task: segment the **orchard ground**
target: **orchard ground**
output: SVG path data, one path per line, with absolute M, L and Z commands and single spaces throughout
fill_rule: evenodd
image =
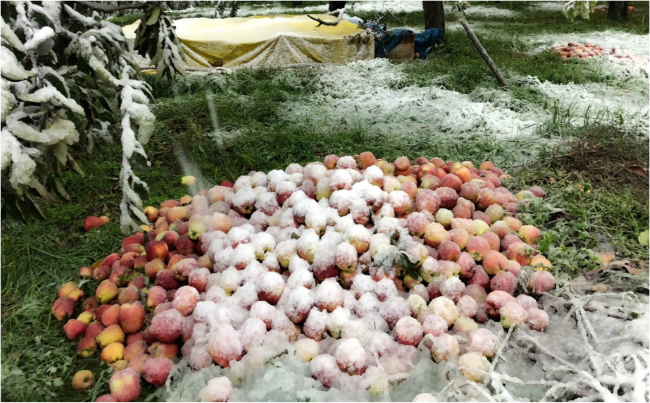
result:
M 179 181 L 185 173 L 200 174 L 207 187 L 255 170 L 267 171 L 323 159 L 326 154 L 353 155 L 367 150 L 389 161 L 403 155 L 437 157 L 447 160 L 492 161 L 516 177 L 515 189 L 535 185 L 543 186 L 549 194 L 544 204 L 535 205 L 523 218 L 547 231 L 546 256 L 556 265 L 556 277 L 569 279 L 602 265 L 593 251 L 612 246 L 617 257 L 648 262 L 648 245 L 641 245 L 636 237 L 648 228 L 648 175 L 635 167 L 648 168 L 648 61 L 632 65 L 596 60 L 562 60 L 545 49 L 555 44 L 584 41 L 615 43 L 638 58 L 648 57 L 648 3 L 631 3 L 638 11 L 630 14 L 630 22 L 613 24 L 605 20 L 605 13 L 593 14 L 589 21 L 568 22 L 554 4 L 505 2 L 475 5 L 467 14 L 479 37 L 511 85 L 501 90 L 451 14 L 447 14 L 447 41 L 425 61 L 395 65 L 382 61 L 359 62 L 350 66 L 293 70 L 277 69 L 237 70 L 231 74 L 181 79 L 174 87 L 147 77 L 155 92 L 156 132 L 146 151 L 153 165 L 141 176 L 150 185 L 150 205 L 186 194 Z M 51 317 L 50 308 L 59 285 L 76 277 L 79 269 L 119 249 L 122 236 L 119 229 L 119 152 L 109 147 L 90 158 L 78 158 L 87 176 L 65 171 L 62 176 L 72 201 L 43 206 L 48 220 L 23 222 L 2 216 L 2 400 L 88 400 L 105 393 L 109 367 L 92 359 L 76 358 L 76 346 L 63 337 L 62 324 Z M 421 11 L 404 6 L 400 9 L 385 22 L 392 27 L 423 28 Z M 88 393 L 74 392 L 69 386 L 73 374 L 82 368 L 94 371 L 97 386 Z M 111 223 L 85 234 L 82 220 L 89 215 L 110 215 Z M 242 12 L 301 13 L 301 8 L 279 8 L 266 3 Z M 356 3 L 356 16 L 369 17 L 377 11 Z M 152 387 L 143 391 L 143 399 L 156 399 Z M 131 23 L 134 17 L 123 16 L 116 22 Z M 194 9 L 192 13 L 213 13 L 210 9 Z M 178 19 L 194 14 L 172 13 Z

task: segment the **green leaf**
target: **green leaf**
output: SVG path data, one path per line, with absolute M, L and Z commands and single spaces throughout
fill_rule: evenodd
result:
M 176 58 L 172 58 L 173 63 L 176 70 L 179 73 L 184 77 L 188 76 L 187 75 L 185 71 L 185 66 L 182 60 L 180 60 Z
M 70 97 L 70 95 L 66 88 L 65 84 L 60 79 L 60 78 L 53 74 L 45 74 L 45 76 L 46 80 L 60 92 L 66 96 L 66 97 Z
M 85 83 L 88 88 L 92 89 L 96 89 L 97 87 L 96 82 L 93 76 L 89 75 L 86 74 L 81 77 Z
M 155 6 L 157 7 L 154 7 L 152 13 L 148 19 L 146 23 L 148 25 L 153 25 L 158 21 L 161 11 L 160 7 L 159 6 Z
M 650 230 L 646 229 L 646 230 L 639 234 L 638 239 L 639 243 L 642 245 L 648 246 L 650 243 Z
M 575 0 L 577 1 L 566 1 L 564 8 L 564 14 L 566 18 L 572 21 L 579 16 L 584 19 L 588 20 L 590 14 L 596 6 L 597 2 L 595 1 Z
M 66 191 L 64 187 L 62 182 L 57 178 L 54 178 L 54 181 L 57 192 L 61 197 L 68 201 L 72 199 L 70 197 L 69 195 Z
M 148 189 L 141 185 L 137 183 L 134 183 L 133 188 L 133 189 L 136 193 L 140 199 L 144 201 L 149 199 L 149 194 Z
M 25 202 L 21 211 L 25 208 L 23 207 L 26 206 L 30 209 L 33 210 L 44 219 L 46 218 L 45 214 L 44 213 L 36 202 L 29 193 L 24 194 L 29 201 L 30 202 Z M 30 217 L 36 214 L 30 213 Z
M 112 113 L 117 116 L 119 115 L 119 109 L 116 104 L 106 97 L 102 95 L 100 95 L 97 99 L 103 107 Z
M 391 243 L 391 245 L 397 245 L 398 239 L 399 241 L 400 234 L 398 230 L 395 230 L 391 235 L 390 239 Z
M 542 233 L 542 236 L 540 241 L 539 241 L 538 245 L 539 250 L 542 254 L 546 254 L 553 240 L 553 236 L 551 232 L 547 231 L 546 231 Z

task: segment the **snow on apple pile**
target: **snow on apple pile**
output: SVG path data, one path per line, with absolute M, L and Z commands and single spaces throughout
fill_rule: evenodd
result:
M 369 400 L 374 395 L 387 395 L 396 400 L 434 401 L 438 398 L 512 400 L 514 396 L 555 399 L 577 397 L 632 400 L 647 397 L 648 353 L 631 350 L 623 337 L 599 341 L 585 311 L 590 302 L 570 289 L 556 289 L 551 262 L 535 249 L 541 230 L 517 219 L 518 206 L 546 194 L 537 186 L 514 194 L 501 184 L 511 177 L 489 161 L 476 168 L 471 162 L 444 162 L 440 159 L 401 157 L 390 163 L 365 152 L 355 157 L 327 155 L 323 163 L 291 164 L 284 171 L 254 172 L 218 186 L 144 210 L 153 227 L 124 239 L 121 251 L 79 271 L 85 284 L 64 283 L 51 310 L 59 321 L 83 311 L 63 327 L 68 340 L 78 341 L 78 355 L 89 358 L 101 349 L 100 359 L 113 367 L 108 393 L 96 401 L 131 401 L 140 399 L 142 381 L 159 386 L 160 397 L 178 401 L 279 400 Z M 621 367 L 612 366 L 611 348 L 599 343 L 590 350 L 593 368 L 545 346 L 554 345 L 579 358 L 588 342 L 585 327 L 597 343 L 615 341 L 629 350 L 620 353 Z M 92 374 L 81 370 L 72 386 L 83 390 L 93 383 Z M 605 308 L 599 310 L 599 322 L 614 328 Z M 83 288 L 98 280 L 95 296 L 86 298 Z M 560 318 L 576 314 L 577 328 Z M 544 381 L 546 371 L 561 374 Z M 613 393 L 602 382 L 616 383 Z

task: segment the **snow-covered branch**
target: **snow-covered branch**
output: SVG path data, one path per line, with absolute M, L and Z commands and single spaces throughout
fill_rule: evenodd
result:
M 52 183 L 59 196 L 66 198 L 67 194 L 56 174 L 66 165 L 81 171 L 68 152 L 70 148 L 78 146 L 84 139 L 90 152 L 97 140 L 111 142 L 113 132 L 120 130 L 123 156 L 120 183 L 123 189 L 122 212 L 122 227 L 125 232 L 138 228 L 138 221 L 147 222 L 142 212 L 142 193 L 147 193 L 148 187 L 135 173 L 131 165 L 132 158 L 147 159 L 144 148 L 153 132 L 155 117 L 149 107 L 150 87 L 138 78 L 138 68 L 126 45 L 126 39 L 119 27 L 101 19 L 97 13 L 85 16 L 62 2 L 47 3 L 43 7 L 29 1 L 18 1 L 8 7 L 15 7 L 15 17 L 7 21 L 2 18 L 2 97 L 1 159 L 3 200 L 11 198 L 21 212 L 20 200 L 30 199 L 29 190 L 33 190 L 47 201 L 53 200 L 46 185 Z M 178 50 L 168 44 L 162 44 L 176 57 L 181 57 Z M 102 11 L 109 11 L 93 3 L 85 2 Z M 161 38 L 170 39 L 167 30 Z M 160 44 L 157 40 L 153 45 L 156 49 Z M 151 6 L 142 2 L 141 8 Z
M 179 40 L 172 21 L 165 15 L 160 5 L 151 4 L 142 18 L 136 32 L 135 50 L 142 56 L 149 56 L 152 60 L 152 64 L 156 67 L 158 77 L 166 76 L 170 81 L 174 82 L 176 73 L 185 76 L 185 57 Z

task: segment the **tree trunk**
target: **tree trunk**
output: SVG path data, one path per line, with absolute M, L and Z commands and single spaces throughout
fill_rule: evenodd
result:
M 345 8 L 346 4 L 346 1 L 330 1 L 329 4 L 329 10 L 327 11 L 331 12 L 340 9 Z
M 425 29 L 436 28 L 445 29 L 444 9 L 442 1 L 423 1 L 424 15 L 425 25 Z
M 607 18 L 608 20 L 617 21 L 627 21 L 628 17 L 628 9 L 629 1 L 610 1 L 608 5 L 608 9 Z

